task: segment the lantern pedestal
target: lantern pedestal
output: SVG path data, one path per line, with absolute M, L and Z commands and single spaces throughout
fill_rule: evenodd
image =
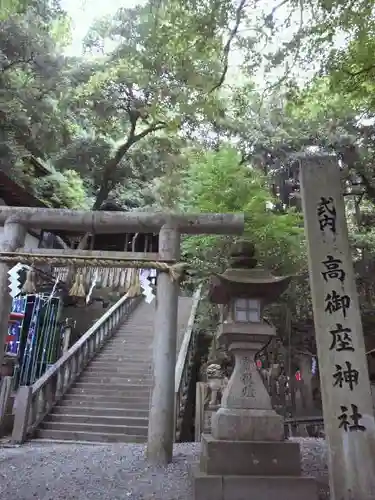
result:
M 281 417 L 270 410 L 220 408 L 212 419 L 212 434 L 203 434 L 201 438 L 201 453 L 199 466 L 193 467 L 194 487 L 194 500 L 278 500 L 317 500 L 318 494 L 315 479 L 301 476 L 300 449 L 298 443 L 284 441 L 280 431 L 283 426 Z M 214 436 L 220 436 L 219 440 Z
M 301 500 L 317 500 L 317 486 L 314 479 L 301 476 L 300 453 L 298 443 L 284 441 L 284 419 L 273 410 L 270 398 L 255 363 L 255 355 L 275 333 L 274 328 L 266 323 L 241 324 L 235 321 L 223 323 L 218 338 L 234 356 L 235 366 L 222 398 L 220 408 L 212 417 L 212 434 L 202 434 L 200 465 L 194 469 L 194 500 Z
M 220 408 L 212 417 L 212 435 L 215 439 L 220 440 L 247 441 L 284 441 L 284 430 L 283 419 L 273 411 L 265 410 L 256 410 Z
M 194 480 L 194 500 L 302 500 L 318 500 L 317 485 L 315 479 L 301 476 L 300 450 L 297 442 L 271 441 L 267 435 L 267 441 L 243 441 L 224 439 L 219 440 L 208 434 L 203 434 L 201 441 L 201 453 L 199 465 L 193 467 L 192 472 Z
M 284 437 L 284 431 L 283 418 L 274 411 L 271 404 L 270 398 L 259 373 L 254 360 L 256 353 L 260 351 L 270 337 L 275 335 L 274 329 L 266 323 L 258 323 L 245 326 L 234 322 L 222 325 L 219 335 L 219 341 L 226 344 L 229 351 L 233 354 L 235 361 L 235 366 L 222 398 L 221 407 L 212 419 L 212 435 L 216 440 L 261 441 L 282 441 Z
M 193 495 L 195 500 L 302 500 L 318 500 L 317 487 L 313 479 L 293 476 L 266 476 L 265 474 L 259 475 L 228 475 L 208 474 L 202 471 L 198 466 L 193 469 L 194 483 L 194 491 Z M 247 460 L 251 460 L 251 456 L 247 455 Z M 226 460 L 232 460 L 228 456 Z
M 272 409 L 270 398 L 255 364 L 254 357 L 270 336 L 274 335 L 273 328 L 264 323 L 250 326 L 251 331 L 238 333 L 239 325 L 235 323 L 224 325 L 219 335 L 219 340 L 228 339 L 227 349 L 235 356 L 235 366 L 222 398 L 221 407 L 212 417 L 212 434 L 202 434 L 200 464 L 194 470 L 194 500 L 301 500 L 317 500 L 317 487 L 314 479 L 301 477 L 300 452 L 298 443 L 284 441 L 284 429 L 283 418 Z
M 194 487 L 194 500 L 302 500 L 317 500 L 317 486 L 313 479 L 301 477 L 300 457 L 299 444 L 291 442 L 215 440 L 211 435 L 203 434 L 201 442 L 201 453 L 199 466 L 193 467 Z

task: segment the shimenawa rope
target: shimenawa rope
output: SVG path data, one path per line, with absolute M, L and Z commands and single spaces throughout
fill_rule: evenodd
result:
M 64 255 L 32 254 L 13 252 L 0 252 L 0 261 L 5 262 L 20 262 L 31 265 L 44 264 L 57 266 L 92 267 L 117 267 L 143 269 L 155 269 L 160 271 L 169 273 L 173 281 L 177 281 L 181 279 L 189 265 L 185 263 L 180 263 L 170 264 L 163 262 L 136 260 L 130 261 L 126 259 L 112 258 L 82 257 L 71 255 Z

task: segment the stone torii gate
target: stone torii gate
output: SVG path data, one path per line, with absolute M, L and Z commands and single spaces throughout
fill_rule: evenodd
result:
M 179 284 L 176 275 L 181 268 L 180 260 L 180 234 L 207 234 L 240 235 L 244 229 L 244 214 L 173 214 L 169 213 L 80 211 L 59 209 L 0 207 L 0 226 L 5 226 L 0 245 L 0 364 L 3 358 L 11 301 L 8 289 L 8 274 L 10 263 L 22 262 L 32 264 L 44 262 L 66 265 L 73 262 L 75 266 L 99 266 L 153 268 L 159 269 L 160 273 L 157 284 L 157 302 L 155 320 L 155 333 L 153 363 L 154 377 L 149 422 L 147 454 L 151 462 L 162 464 L 171 462 L 173 454 L 174 428 L 174 393 L 178 296 Z M 24 246 L 27 229 L 65 230 L 97 234 L 129 232 L 150 233 L 159 233 L 159 250 L 157 254 L 124 252 L 111 252 L 80 250 L 53 250 L 47 249 L 25 250 Z

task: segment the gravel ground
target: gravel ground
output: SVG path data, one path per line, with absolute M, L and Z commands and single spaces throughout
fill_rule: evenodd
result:
M 18 448 L 0 447 L 0 498 L 10 500 L 121 500 L 192 500 L 191 484 L 189 476 L 189 465 L 198 460 L 200 446 L 196 443 L 183 443 L 175 446 L 173 463 L 164 468 L 150 467 L 144 457 L 144 445 L 125 445 L 121 444 L 109 445 L 65 444 L 32 442 Z M 311 439 L 300 439 L 303 471 L 305 475 L 314 475 L 322 485 L 320 500 L 328 499 L 325 485 L 327 481 L 326 460 L 326 448 L 324 440 Z

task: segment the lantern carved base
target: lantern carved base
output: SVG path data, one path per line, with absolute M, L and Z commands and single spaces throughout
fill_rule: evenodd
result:
M 236 441 L 218 441 L 208 434 L 202 434 L 201 445 L 200 467 L 201 471 L 208 474 L 227 475 L 251 475 L 260 476 L 264 475 L 269 476 L 276 475 L 299 476 L 301 471 L 299 445 L 294 442 L 259 442 L 243 441 L 239 443 Z
M 276 441 L 249 441 L 217 440 L 208 434 L 203 434 L 201 442 L 201 453 L 199 466 L 194 466 L 192 470 L 194 481 L 194 500 L 302 500 L 318 500 L 317 484 L 314 478 L 302 477 L 301 472 L 299 444 L 294 442 Z
M 194 485 L 194 489 L 193 496 L 194 500 L 302 500 L 318 500 L 317 485 L 314 479 L 305 477 L 282 476 L 222 475 L 207 474 L 196 467 L 193 469 Z
M 260 329 L 271 330 L 268 325 L 257 325 L 257 335 L 251 332 L 251 341 L 243 334 L 229 332 L 231 337 L 228 349 L 235 356 L 235 367 L 223 395 L 220 408 L 212 416 L 211 434 L 202 434 L 200 463 L 198 467 L 193 468 L 195 500 L 301 500 L 317 500 L 318 496 L 316 479 L 301 476 L 299 444 L 284 440 L 284 419 L 272 409 L 270 398 L 265 388 L 254 361 L 255 352 L 260 349 L 259 334 Z
M 212 416 L 212 435 L 215 439 L 220 440 L 249 441 L 284 441 L 284 425 L 282 417 L 272 410 L 258 410 L 221 408 Z

